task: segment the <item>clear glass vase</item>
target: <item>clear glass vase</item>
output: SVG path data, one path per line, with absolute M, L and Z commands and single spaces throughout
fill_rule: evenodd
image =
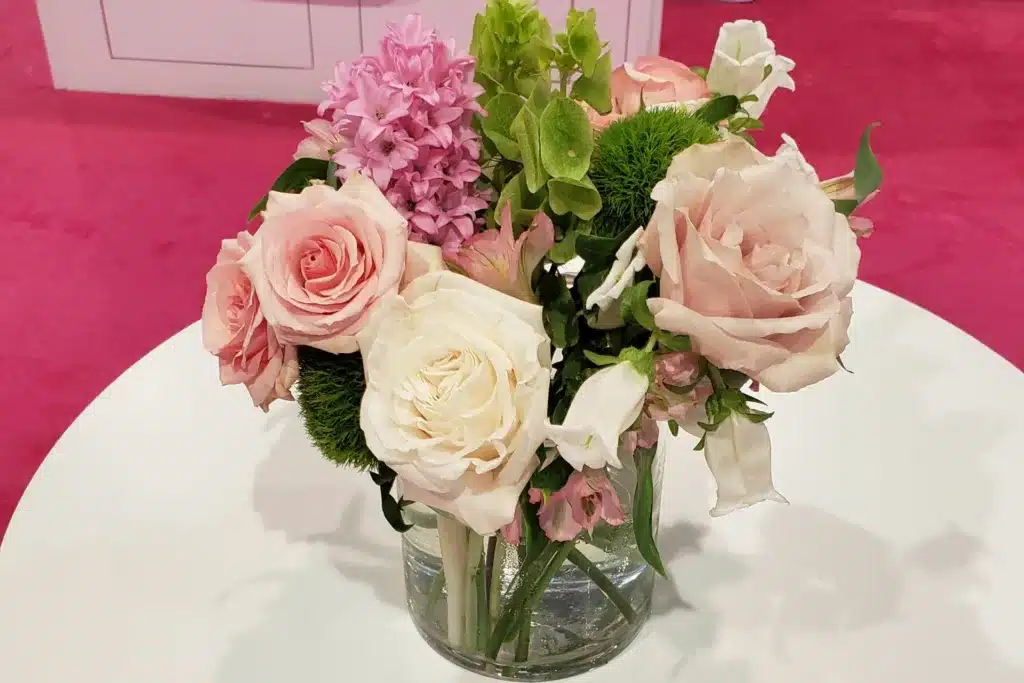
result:
M 619 454 L 624 467 L 608 472 L 626 515 L 626 522 L 615 527 L 602 523 L 570 544 L 551 544 L 544 549 L 550 559 L 545 577 L 550 579 L 541 590 L 525 591 L 526 601 L 517 601 L 526 575 L 549 558 L 528 557 L 523 546 L 511 546 L 499 535 L 481 537 L 450 517 L 418 505 L 407 508 L 407 518 L 417 526 L 404 534 L 403 548 L 408 607 L 418 630 L 434 650 L 463 668 L 496 678 L 529 681 L 553 680 L 580 674 L 606 663 L 626 648 L 639 632 L 650 613 L 655 572 L 641 556 L 634 535 L 633 508 L 638 473 L 632 454 Z M 658 527 L 663 464 L 662 445 L 653 450 L 651 477 L 653 495 L 652 524 L 655 535 Z

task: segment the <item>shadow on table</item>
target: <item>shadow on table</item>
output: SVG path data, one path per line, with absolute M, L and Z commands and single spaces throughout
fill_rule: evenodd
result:
M 998 622 L 975 606 L 972 597 L 986 590 L 984 543 L 952 522 L 939 524 L 933 537 L 913 547 L 900 548 L 867 530 L 815 507 L 797 505 L 762 508 L 754 513 L 756 543 L 742 553 L 719 540 L 711 544 L 707 528 L 681 521 L 663 527 L 660 545 L 673 580 L 657 583 L 652 620 L 641 640 L 655 639 L 667 680 L 715 683 L 779 680 L 845 683 L 984 680 L 988 683 L 1020 683 L 1024 671 L 1002 657 L 986 628 L 998 628 Z M 337 470 L 308 446 L 298 419 L 280 425 L 281 437 L 255 475 L 252 505 L 268 530 L 283 533 L 290 542 L 323 546 L 340 579 L 366 585 L 389 610 L 404 608 L 401 551 L 395 535 L 379 517 L 375 492 L 363 475 Z M 274 655 L 281 666 L 257 666 L 274 649 L 273 634 L 287 633 L 287 624 L 299 618 L 328 624 L 333 616 L 304 601 L 310 593 L 289 587 L 305 579 L 302 570 L 280 578 L 282 591 L 255 626 L 239 634 L 223 660 L 218 681 L 225 683 L 278 683 L 282 671 L 311 671 L 310 661 L 336 660 L 338 644 L 318 641 L 279 647 Z M 935 425 L 910 399 L 900 421 L 918 436 L 922 450 L 948 436 L 948 425 Z M 993 486 L 984 467 L 963 467 L 957 471 L 957 485 L 973 492 L 969 501 L 983 500 Z M 929 489 L 917 492 L 917 503 L 935 507 L 937 520 L 946 520 L 942 500 L 951 492 Z M 306 675 L 305 682 L 334 681 L 344 673 L 344 664 L 332 675 Z M 977 520 L 987 510 L 971 508 L 967 517 Z M 900 508 L 882 495 L 878 504 Z

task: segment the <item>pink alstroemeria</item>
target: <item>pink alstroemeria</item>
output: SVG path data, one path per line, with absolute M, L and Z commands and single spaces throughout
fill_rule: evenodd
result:
M 711 382 L 705 377 L 698 381 L 700 356 L 694 353 L 684 352 L 673 352 L 657 356 L 655 364 L 655 381 L 649 386 L 646 404 L 647 413 L 655 420 L 661 421 L 674 420 L 679 423 L 684 423 L 693 409 L 703 405 L 712 392 Z
M 604 470 L 587 468 L 582 471 L 573 472 L 563 488 L 551 494 L 546 494 L 535 488 L 530 490 L 530 502 L 540 504 L 539 523 L 550 540 L 565 542 L 573 540 L 585 529 L 590 534 L 601 520 L 612 526 L 617 526 L 625 523 L 625 514 L 616 491 Z
M 452 264 L 471 278 L 494 289 L 526 301 L 535 302 L 536 298 L 531 287 L 532 274 L 538 263 L 554 244 L 554 229 L 551 221 L 544 212 L 537 214 L 531 226 L 516 239 L 513 230 L 510 204 L 506 203 L 502 211 L 500 230 L 489 230 L 475 235 L 463 244 L 458 253 L 449 259 Z
M 522 532 L 523 518 L 521 506 L 517 505 L 512 522 L 502 527 L 500 531 L 506 542 L 517 547 L 522 541 Z

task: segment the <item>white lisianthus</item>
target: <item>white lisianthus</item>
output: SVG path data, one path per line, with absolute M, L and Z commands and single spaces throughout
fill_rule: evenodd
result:
M 549 425 L 548 437 L 558 449 L 560 455 L 579 472 L 585 467 L 599 469 L 610 466 L 618 469 L 622 466 L 618 456 L 619 437 L 632 426 L 640 414 L 649 384 L 649 378 L 637 370 L 632 362 L 621 362 L 600 370 L 585 380 L 578 390 L 561 425 Z
M 643 253 L 637 250 L 637 244 L 643 232 L 643 228 L 638 228 L 619 248 L 616 254 L 616 259 L 603 283 L 589 295 L 585 304 L 586 309 L 597 307 L 602 311 L 607 309 L 618 300 L 626 289 L 634 284 L 636 274 L 645 267 L 646 263 Z
M 359 417 L 370 451 L 397 473 L 404 497 L 450 513 L 480 535 L 490 534 L 512 521 L 519 496 L 539 462 L 535 453 L 545 438 L 551 365 L 550 341 L 544 330 L 541 307 L 503 294 L 453 272 L 432 272 L 417 278 L 376 310 L 358 339 L 368 381 Z
M 753 118 L 760 118 L 774 91 L 781 87 L 793 91 L 796 85 L 789 73 L 796 65 L 793 61 L 776 53 L 775 45 L 768 37 L 765 25 L 761 21 L 741 20 L 722 24 L 707 76 L 708 87 L 715 93 L 742 97 L 753 94 L 759 99 L 744 105 L 747 112 Z
M 714 518 L 764 501 L 789 502 L 774 489 L 771 467 L 771 444 L 766 424 L 753 422 L 742 415 L 733 412 L 712 432 L 708 432 L 705 437 L 705 456 L 707 464 L 717 483 L 717 502 L 709 514 Z

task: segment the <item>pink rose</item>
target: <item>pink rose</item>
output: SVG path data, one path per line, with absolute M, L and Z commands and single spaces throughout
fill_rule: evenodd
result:
M 847 345 L 852 303 L 849 295 L 856 277 L 860 252 L 847 218 L 835 212 L 832 202 L 819 185 L 788 160 L 768 158 L 740 139 L 708 145 L 694 145 L 676 156 L 665 179 L 654 188 L 655 211 L 641 242 L 649 266 L 660 279 L 660 296 L 648 302 L 659 328 L 691 336 L 694 351 L 708 358 L 715 365 L 740 371 L 774 391 L 794 391 L 826 378 L 839 369 L 837 358 Z
M 246 232 L 240 232 L 236 240 L 224 240 L 216 263 L 207 274 L 207 291 L 202 314 L 202 333 L 205 348 L 218 357 L 220 364 L 220 376 L 223 384 L 244 384 L 256 405 L 265 411 L 275 399 L 293 400 L 289 389 L 298 377 L 298 363 L 295 347 L 281 344 L 264 319 L 252 284 L 239 262 L 249 249 L 253 238 Z
M 531 226 L 520 234 L 518 239 L 514 237 L 510 203 L 505 202 L 501 217 L 501 229 L 482 232 L 471 237 L 450 260 L 451 264 L 475 281 L 519 299 L 531 302 L 536 301 L 531 285 L 533 272 L 539 262 L 554 244 L 554 229 L 551 219 L 544 213 L 537 214 Z
M 311 346 L 335 353 L 349 353 L 359 349 L 355 336 L 363 327 L 373 307 L 384 295 L 397 292 L 407 269 L 418 274 L 442 266 L 437 248 L 419 244 L 415 251 L 409 248 L 405 220 L 391 205 L 372 181 L 360 175 L 354 175 L 338 190 L 322 184 L 305 188 L 300 194 L 271 193 L 263 223 L 241 264 L 251 278 L 265 317 L 282 342 Z M 407 254 L 416 266 L 407 268 Z
M 549 539 L 556 541 L 572 541 L 584 528 L 590 533 L 601 520 L 613 526 L 618 526 L 625 522 L 625 515 L 616 491 L 604 470 L 586 468 L 572 473 L 562 489 L 546 496 L 539 489 L 530 489 L 530 500 L 534 503 L 540 503 L 539 522 Z
M 696 102 L 709 97 L 711 93 L 705 81 L 683 64 L 658 56 L 640 57 L 634 64 L 627 63 L 615 70 L 611 78 L 612 111 L 604 116 L 590 109 L 589 115 L 592 127 L 596 130 L 602 130 L 616 120 L 635 114 L 641 110 L 642 105 L 648 107 L 663 105 L 681 105 L 688 102 Z

